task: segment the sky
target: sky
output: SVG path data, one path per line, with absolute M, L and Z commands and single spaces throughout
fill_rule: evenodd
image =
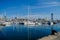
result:
M 38 17 L 43 18 L 47 18 L 45 17 L 50 18 L 51 13 L 55 14 L 54 15 L 55 20 L 56 19 L 60 19 L 60 0 L 0 0 L 0 16 L 6 15 L 8 17 L 26 17 L 28 14 L 28 7 L 29 9 L 29 13 L 30 17 L 35 17 L 36 18 Z

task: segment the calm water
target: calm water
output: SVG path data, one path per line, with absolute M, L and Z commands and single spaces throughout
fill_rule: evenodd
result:
M 46 36 L 50 34 L 51 34 L 51 28 L 52 26 L 54 30 L 59 31 L 60 31 L 60 24 L 56 24 L 58 25 L 48 26 L 50 25 L 45 26 L 47 25 L 37 26 L 28 26 L 30 27 L 22 25 L 18 25 L 14 26 L 16 25 L 11 26 L 3 27 L 0 28 L 0 40 L 35 40 L 44 36 Z

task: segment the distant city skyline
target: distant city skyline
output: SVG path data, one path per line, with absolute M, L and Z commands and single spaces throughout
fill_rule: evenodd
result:
M 24 17 L 28 15 L 28 5 L 29 7 L 29 15 L 31 15 L 31 17 L 36 17 L 37 18 L 38 17 L 43 18 L 47 18 L 45 17 L 50 18 L 52 12 L 54 15 L 55 20 L 56 19 L 60 19 L 60 0 L 0 0 L 0 16 L 5 15 L 8 17 L 15 16 L 13 17 L 18 16 L 18 17 L 23 16 Z

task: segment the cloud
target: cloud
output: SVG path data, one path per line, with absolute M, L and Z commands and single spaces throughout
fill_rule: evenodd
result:
M 41 8 L 45 8 L 50 7 L 60 6 L 60 2 L 54 2 L 56 1 L 52 2 L 45 2 L 39 3 L 41 2 L 37 3 L 37 6 L 31 6 L 31 9 Z
M 43 14 L 36 14 L 32 15 L 29 15 L 29 18 L 50 18 L 50 15 L 48 13 L 47 15 Z M 24 15 L 26 16 L 20 16 L 23 18 L 28 18 L 28 15 Z
M 29 15 L 29 18 L 33 18 L 31 19 L 36 18 L 46 18 L 51 19 L 51 14 L 46 14 L 48 15 L 44 14 L 36 14 L 32 15 Z M 60 19 L 60 15 L 58 14 L 54 14 L 53 18 L 54 16 L 54 20 L 59 19 Z M 19 16 L 22 18 L 28 18 L 28 15 L 24 15 L 26 16 Z
M 60 2 L 45 2 L 41 4 L 53 5 L 60 5 Z
M 42 6 L 32 6 L 29 8 L 33 9 L 40 8 L 44 8 L 56 6 L 57 5 L 46 5 Z

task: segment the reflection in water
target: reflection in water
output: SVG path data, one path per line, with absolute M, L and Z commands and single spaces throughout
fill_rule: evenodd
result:
M 44 36 L 46 36 L 50 34 L 51 34 L 51 26 L 29 26 L 29 29 L 28 26 L 20 25 L 15 26 L 3 27 L 0 31 L 0 39 L 4 40 L 2 39 L 7 40 L 28 40 L 28 30 L 29 32 L 29 40 L 35 40 Z M 60 29 L 58 25 L 54 25 L 53 28 L 54 29 L 58 31 L 58 29 Z

